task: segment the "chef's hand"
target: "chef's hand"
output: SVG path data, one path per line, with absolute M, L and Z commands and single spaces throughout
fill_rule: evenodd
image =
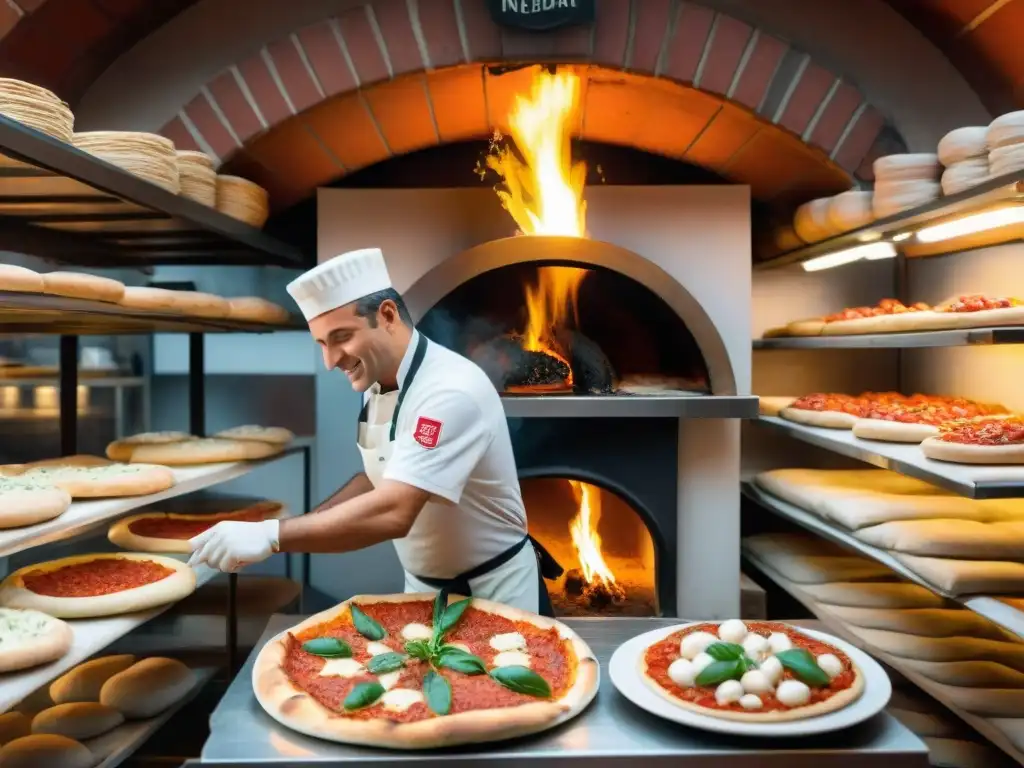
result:
M 223 521 L 188 541 L 193 554 L 188 562 L 189 567 L 204 563 L 212 568 L 228 573 L 235 572 L 246 565 L 263 561 L 279 550 L 279 520 L 273 519 L 257 522 Z

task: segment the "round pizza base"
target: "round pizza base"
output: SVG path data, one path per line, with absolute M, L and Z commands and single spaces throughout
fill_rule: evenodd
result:
M 40 274 L 30 269 L 15 265 L 0 264 L 0 291 L 22 292 L 29 293 L 41 293 L 43 289 L 43 279 Z
M 140 445 L 176 443 L 194 439 L 189 433 L 174 431 L 164 431 L 162 432 L 153 432 L 141 433 L 114 441 L 107 446 L 106 454 L 109 459 L 120 462 L 129 462 L 135 449 Z
M 1013 465 L 1024 464 L 1024 443 L 1018 444 L 991 446 L 955 443 L 944 441 L 936 437 L 931 437 L 920 443 L 924 455 L 930 459 L 954 463 L 989 465 Z
M 790 322 L 786 327 L 786 335 L 795 336 L 816 336 L 821 335 L 826 324 L 825 320 L 817 319 L 807 319 Z
M 779 415 L 786 420 L 810 426 L 837 429 L 852 429 L 859 419 L 854 415 L 839 411 L 817 411 L 799 408 L 787 407 L 780 410 Z
M 883 321 L 890 316 L 870 316 L 829 322 L 824 325 L 821 333 L 826 336 L 841 335 L 853 335 L 877 333 L 892 329 L 887 329 Z
M 51 662 L 63 657 L 70 649 L 73 638 L 71 627 L 62 620 L 42 613 L 38 611 L 12 608 L 0 608 L 0 622 L 27 620 L 41 623 L 42 627 L 38 632 L 26 637 L 23 643 L 5 641 L 4 647 L 0 649 L 0 673 L 30 668 Z
M 108 541 L 129 551 L 174 554 L 190 554 L 191 550 L 188 539 L 176 539 L 145 536 L 133 533 L 130 528 L 131 524 L 138 520 L 148 518 L 165 518 L 195 520 L 207 519 L 212 516 L 219 518 L 218 522 L 222 520 L 232 520 L 228 513 L 186 514 L 158 512 L 150 512 L 133 515 L 119 520 L 108 531 Z M 287 516 L 287 509 L 283 504 L 273 503 L 277 507 L 269 511 L 262 519 L 281 519 Z M 242 508 L 239 513 L 248 511 Z
M 130 309 L 135 309 L 170 312 L 176 309 L 174 291 L 165 289 L 142 286 L 127 286 L 119 303 L 120 305 Z
M 73 556 L 24 567 L 7 576 L 0 584 L 0 604 L 9 607 L 36 610 L 58 618 L 89 618 L 123 614 L 148 609 L 182 599 L 194 591 L 196 584 L 195 574 L 189 566 L 176 559 L 150 554 L 122 553 L 103 553 Z M 40 570 L 48 572 L 72 565 L 101 559 L 114 559 L 151 561 L 171 569 L 173 573 L 158 581 L 120 592 L 88 597 L 58 597 L 43 595 L 33 592 L 24 586 L 24 577 L 28 572 Z
M 860 438 L 887 442 L 902 443 L 919 443 L 928 438 L 939 434 L 939 429 L 933 425 L 898 422 L 879 419 L 858 419 L 853 427 L 853 435 Z
M 69 466 L 46 469 L 30 470 L 21 476 L 27 479 L 37 477 L 66 491 L 73 499 L 127 497 L 154 494 L 176 485 L 176 479 L 172 471 L 164 466 L 144 466 L 134 463 L 130 465 L 116 464 L 94 467 Z
M 282 451 L 282 446 L 270 443 L 253 440 L 230 440 L 219 438 L 203 438 L 173 443 L 140 445 L 132 453 L 131 462 L 177 466 L 256 460 L 270 457 Z
M 559 622 L 495 602 L 474 598 L 472 606 L 514 621 L 524 621 L 542 629 L 556 628 L 561 637 L 570 642 L 578 660 L 576 679 L 565 695 L 557 700 L 539 701 L 512 707 L 466 712 L 409 723 L 395 723 L 384 720 L 357 720 L 341 717 L 325 708 L 303 691 L 293 686 L 281 667 L 285 653 L 287 636 L 328 621 L 345 611 L 350 603 L 396 603 L 429 601 L 436 597 L 432 592 L 381 596 L 365 595 L 357 596 L 311 617 L 274 637 L 261 650 L 253 667 L 252 684 L 257 700 L 267 713 L 284 725 L 306 735 L 337 742 L 400 749 L 426 749 L 509 739 L 548 730 L 578 715 L 596 695 L 599 682 L 599 665 L 589 646 L 571 629 Z
M 713 710 L 679 698 L 666 690 L 649 675 L 645 658 L 646 650 L 638 658 L 638 674 L 646 686 L 681 709 L 688 710 L 708 717 L 746 723 L 778 723 L 804 720 L 837 711 L 857 701 L 865 690 L 865 681 L 863 671 L 851 660 L 856 677 L 850 687 L 834 695 L 827 700 L 782 711 L 756 712 L 737 712 L 729 710 Z
M 217 432 L 211 437 L 232 440 L 246 440 L 269 443 L 275 445 L 286 445 L 295 439 L 295 435 L 290 430 L 280 427 L 266 427 L 254 425 L 244 425 Z
M 71 504 L 71 496 L 66 491 L 56 487 L 35 486 L 27 484 L 22 485 L 15 481 L 0 480 L 0 530 L 27 526 L 50 520 L 64 513 Z
M 228 300 L 229 308 L 228 318 L 233 319 L 272 324 L 285 323 L 289 320 L 289 314 L 287 310 L 279 305 L 257 297 L 237 297 Z
M 766 416 L 779 416 L 782 410 L 790 406 L 797 398 L 794 396 L 761 396 L 759 399 L 759 415 Z
M 43 279 L 44 292 L 53 295 L 114 303 L 118 303 L 123 298 L 125 291 L 125 285 L 119 281 L 95 275 L 59 271 L 44 274 Z
M 975 312 L 961 312 L 945 313 L 957 316 L 956 327 L 961 328 L 969 328 L 995 326 L 1016 325 L 1024 324 L 1024 306 L 1013 307 L 974 311 Z

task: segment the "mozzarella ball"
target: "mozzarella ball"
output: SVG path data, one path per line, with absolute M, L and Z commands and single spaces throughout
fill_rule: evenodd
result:
M 743 688 L 739 681 L 733 680 L 726 680 L 718 686 L 715 692 L 715 698 L 717 703 L 721 706 L 737 702 L 743 697 L 744 693 Z
M 758 670 L 750 670 L 743 675 L 740 681 L 746 693 L 761 694 L 770 692 L 773 687 L 772 683 L 762 671 Z
M 774 656 L 769 656 L 759 665 L 759 671 L 763 673 L 770 683 L 775 686 L 781 678 L 783 673 L 783 668 L 781 662 Z
M 819 667 L 827 674 L 830 679 L 834 678 L 843 672 L 843 664 L 839 658 L 832 654 L 824 654 L 817 657 L 816 661 Z
M 700 674 L 706 667 L 715 661 L 710 655 L 704 652 L 701 652 L 694 657 L 692 661 L 695 676 Z
M 689 688 L 695 685 L 696 672 L 692 661 L 685 659 L 677 659 L 671 663 L 667 671 L 669 678 L 676 684 L 684 688 Z
M 762 708 L 763 704 L 759 696 L 749 693 L 741 697 L 739 701 L 740 706 L 748 710 L 753 710 Z
M 683 658 L 691 660 L 706 649 L 710 644 L 719 640 L 715 636 L 707 632 L 696 632 L 686 635 L 682 640 L 680 646 L 680 653 Z
M 776 698 L 784 705 L 788 707 L 795 707 L 805 705 L 810 699 L 810 689 L 807 685 L 800 681 L 792 679 L 781 681 L 776 691 Z
M 758 661 L 769 653 L 769 641 L 764 637 L 756 633 L 751 633 L 742 641 L 742 646 L 747 655 L 753 660 Z
M 724 622 L 719 626 L 718 635 L 722 641 L 732 643 L 741 644 L 748 634 L 747 628 L 743 621 L 736 619 L 732 619 Z
M 784 633 L 777 632 L 769 634 L 768 641 L 771 653 L 776 654 L 789 649 L 793 647 L 791 639 Z

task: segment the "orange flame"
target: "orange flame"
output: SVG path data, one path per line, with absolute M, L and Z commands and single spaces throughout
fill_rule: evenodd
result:
M 616 580 L 612 571 L 605 561 L 601 551 L 601 538 L 597 531 L 597 526 L 601 513 L 599 489 L 592 485 L 574 480 L 569 480 L 578 504 L 577 514 L 570 523 L 570 535 L 577 554 L 583 576 L 588 585 L 597 581 L 609 585 L 614 584 Z

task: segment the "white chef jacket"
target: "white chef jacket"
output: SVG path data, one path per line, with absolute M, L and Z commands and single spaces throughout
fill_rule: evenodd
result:
M 508 428 L 500 398 L 492 383 L 477 365 L 442 346 L 430 341 L 412 382 L 407 380 L 420 336 L 415 330 L 396 375 L 401 399 L 391 452 L 382 479 L 402 482 L 433 494 L 418 516 L 407 536 L 393 542 L 406 573 L 434 578 L 453 578 L 504 552 L 523 539 L 527 532 L 526 517 Z M 532 547 L 527 547 L 514 560 L 533 593 L 536 589 L 536 561 Z M 367 399 L 379 397 L 379 386 L 373 385 Z

